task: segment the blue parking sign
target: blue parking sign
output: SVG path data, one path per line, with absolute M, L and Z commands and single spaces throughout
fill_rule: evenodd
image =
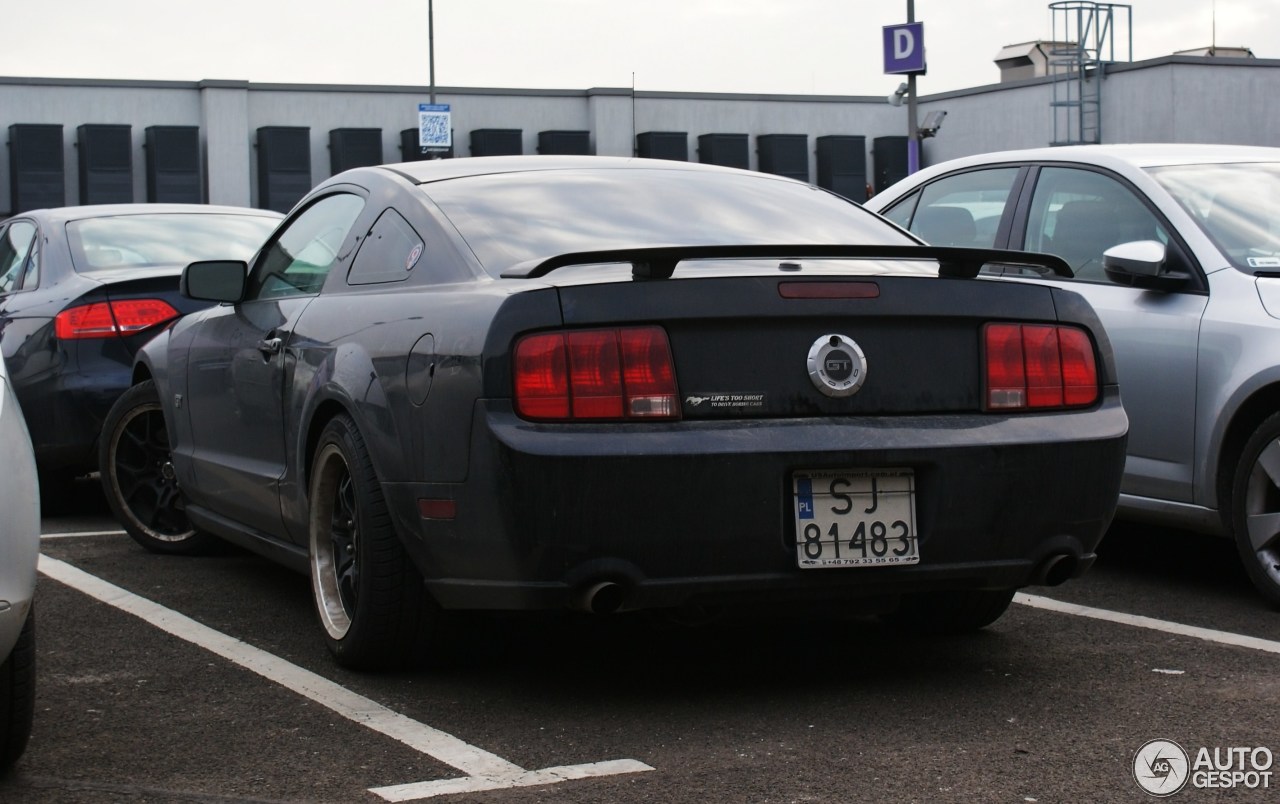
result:
M 889 74 L 918 74 L 926 71 L 923 29 L 923 22 L 913 22 L 883 27 L 884 57 L 884 73 Z

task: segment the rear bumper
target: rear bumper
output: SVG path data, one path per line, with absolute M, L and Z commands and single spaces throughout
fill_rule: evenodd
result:
M 85 473 L 97 469 L 97 443 L 105 417 L 116 400 L 131 385 L 131 351 L 143 338 L 136 335 L 133 344 L 117 338 L 68 341 L 61 345 L 65 357 L 56 368 L 42 375 L 29 377 L 17 390 L 25 414 L 38 465 L 42 473 L 66 471 Z
M 1043 581 L 1047 563 L 1065 555 L 1049 580 L 1054 582 L 1086 571 L 1115 510 L 1123 466 L 1127 420 L 1113 389 L 1098 410 L 1038 415 L 791 419 L 639 425 L 535 425 L 519 420 L 500 402 L 478 406 L 472 427 L 470 478 L 459 484 L 395 483 L 384 486 L 398 525 L 434 596 L 447 609 L 540 609 L 582 605 L 585 595 L 602 583 L 613 584 L 622 608 L 638 609 L 724 601 L 763 602 L 793 598 L 872 597 L 941 589 L 1011 589 Z M 915 471 L 921 562 L 912 566 L 809 569 L 797 567 L 791 477 L 794 470 L 880 468 L 906 467 Z M 416 517 L 419 498 L 455 500 L 457 513 L 451 521 Z

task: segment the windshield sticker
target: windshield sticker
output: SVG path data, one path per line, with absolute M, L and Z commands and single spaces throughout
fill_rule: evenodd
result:
M 1247 261 L 1250 267 L 1255 268 L 1280 268 L 1280 257 L 1250 257 Z

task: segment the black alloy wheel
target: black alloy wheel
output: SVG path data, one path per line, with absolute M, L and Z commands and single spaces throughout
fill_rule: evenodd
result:
M 193 554 L 206 551 L 216 541 L 215 537 L 193 529 L 185 513 L 185 500 L 174 475 L 166 426 L 157 390 L 153 381 L 145 381 L 128 389 L 114 405 L 105 420 L 99 449 L 100 477 L 107 501 L 113 513 L 131 537 L 152 552 L 172 554 Z

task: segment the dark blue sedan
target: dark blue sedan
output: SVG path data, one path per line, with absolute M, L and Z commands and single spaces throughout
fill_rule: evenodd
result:
M 44 499 L 55 502 L 66 490 L 70 479 L 97 469 L 97 441 L 103 418 L 116 399 L 129 385 L 133 354 L 162 326 L 185 312 L 208 305 L 178 295 L 178 276 L 183 266 L 196 259 L 233 254 L 245 260 L 255 252 L 282 216 L 269 211 L 196 205 L 129 204 L 74 207 L 32 211 L 0 222 L 0 346 L 33 441 Z

